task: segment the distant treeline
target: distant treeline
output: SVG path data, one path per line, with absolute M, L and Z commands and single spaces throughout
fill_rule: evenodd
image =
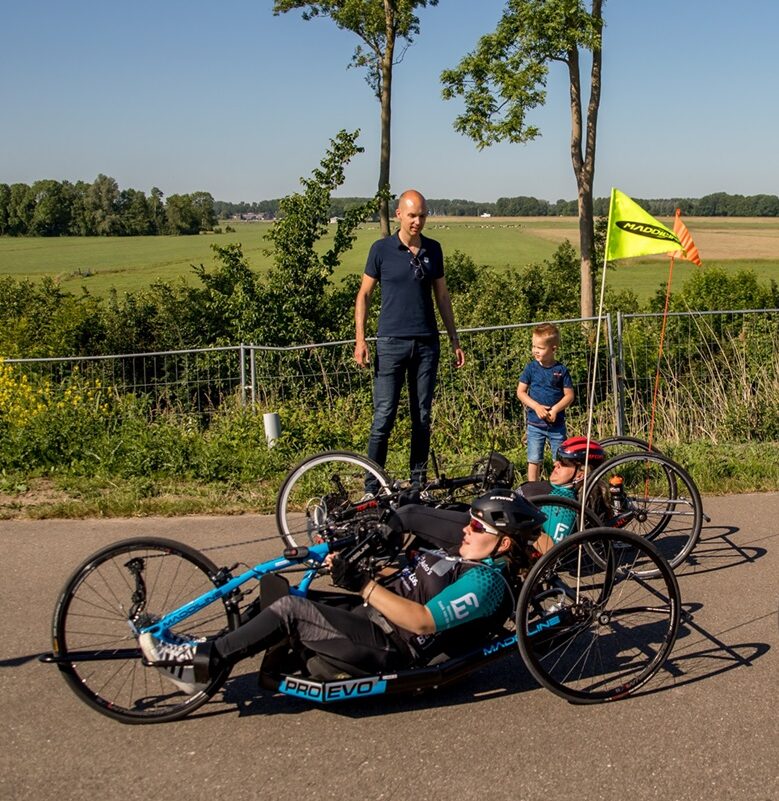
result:
M 193 234 L 213 229 L 217 222 L 213 198 L 207 191 L 164 196 L 161 190 L 153 186 L 148 197 L 144 192 L 133 189 L 120 190 L 115 179 L 101 174 L 91 183 L 80 181 L 75 183 L 45 179 L 29 185 L 22 183 L 0 184 L 0 235 L 21 236 L 129 236 L 172 234 Z
M 724 217 L 743 216 L 774 217 L 779 216 L 779 196 L 765 194 L 749 196 L 714 193 L 700 198 L 634 199 L 651 214 L 659 216 L 673 216 L 677 207 L 686 216 L 720 216 Z M 479 202 L 462 199 L 428 199 L 429 213 L 434 216 L 478 216 L 484 214 L 495 216 L 576 216 L 578 212 L 577 200 L 558 200 L 552 203 L 548 201 L 529 196 L 501 197 L 495 202 Z M 233 203 L 215 200 L 214 207 L 218 217 L 223 219 L 238 215 L 254 214 L 272 217 L 277 216 L 280 199 L 249 202 Z M 346 197 L 331 199 L 331 216 L 341 216 L 346 209 L 365 203 L 367 198 Z M 594 199 L 594 212 L 596 216 L 608 216 L 609 197 Z
M 60 181 L 45 178 L 30 185 L 22 183 L 0 184 L 0 235 L 17 236 L 106 236 L 181 235 L 213 230 L 219 220 L 248 215 L 272 219 L 279 215 L 280 199 L 235 203 L 215 200 L 207 191 L 166 196 L 154 186 L 148 195 L 136 189 L 120 189 L 115 179 L 101 174 L 92 183 Z M 651 214 L 658 216 L 672 216 L 678 207 L 685 216 L 739 217 L 745 216 L 779 217 L 779 196 L 766 194 L 748 196 L 714 193 L 700 198 L 634 199 Z M 552 203 L 531 196 L 501 197 L 495 202 L 478 202 L 462 199 L 428 199 L 430 214 L 437 216 L 577 216 L 577 201 L 558 200 Z M 331 198 L 330 217 L 341 217 L 348 208 L 363 204 L 368 198 L 345 197 Z M 609 198 L 595 198 L 594 210 L 595 216 L 608 216 Z

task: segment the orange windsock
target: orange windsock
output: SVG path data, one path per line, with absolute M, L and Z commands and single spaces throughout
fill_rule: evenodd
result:
M 702 262 L 697 248 L 688 229 L 681 219 L 681 211 L 677 208 L 675 214 L 673 229 L 679 240 L 684 248 L 684 251 L 677 251 L 672 255 L 675 257 L 682 257 L 692 262 L 698 266 L 702 266 Z

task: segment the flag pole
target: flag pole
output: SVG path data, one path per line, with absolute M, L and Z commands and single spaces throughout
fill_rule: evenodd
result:
M 595 390 L 598 371 L 598 356 L 605 294 L 607 259 L 609 251 L 609 242 L 611 230 L 611 221 L 614 210 L 615 198 L 615 190 L 612 186 L 609 209 L 609 223 L 607 227 L 606 243 L 604 248 L 601 287 L 598 307 L 596 337 L 595 343 L 592 376 L 589 388 L 589 395 L 587 413 L 586 448 L 583 484 L 580 498 L 581 502 L 579 530 L 584 530 L 585 513 L 584 502 L 586 497 L 587 485 L 589 474 L 589 455 L 594 409 Z
M 661 369 L 661 364 L 664 348 L 664 342 L 666 331 L 672 282 L 673 271 L 675 260 L 673 252 L 670 257 L 669 271 L 661 325 L 661 329 L 658 348 L 658 355 L 653 392 L 648 439 L 649 449 L 652 449 L 654 430 L 656 409 L 659 392 Z

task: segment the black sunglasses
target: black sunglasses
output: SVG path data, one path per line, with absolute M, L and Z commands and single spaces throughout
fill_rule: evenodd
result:
M 414 270 L 414 278 L 417 280 L 424 280 L 426 276 L 425 269 L 418 256 L 412 255 L 411 256 L 410 264 Z

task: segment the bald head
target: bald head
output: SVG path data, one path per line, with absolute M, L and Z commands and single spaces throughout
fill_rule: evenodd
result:
M 428 210 L 426 200 L 420 192 L 411 189 L 401 193 L 396 211 L 396 216 L 400 225 L 399 237 L 406 246 L 419 246 L 421 232 L 426 222 Z
M 413 189 L 410 189 L 403 192 L 398 199 L 398 208 L 404 205 L 409 204 L 421 206 L 427 211 L 427 205 L 426 200 L 422 194 L 418 191 Z

